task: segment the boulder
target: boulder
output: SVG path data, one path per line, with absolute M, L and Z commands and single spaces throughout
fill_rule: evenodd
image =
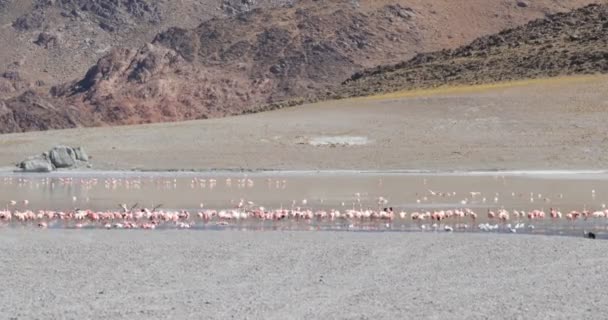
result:
M 57 35 L 45 32 L 43 32 L 38 35 L 38 38 L 33 43 L 46 49 L 47 49 L 58 46 L 58 37 Z
M 75 168 L 85 166 L 88 168 L 92 167 L 88 162 L 90 158 L 82 147 L 72 147 L 59 145 L 46 152 L 39 155 L 30 157 L 18 164 L 18 167 L 22 169 L 25 172 L 50 172 L 60 168 Z
M 50 150 L 50 159 L 53 165 L 57 168 L 67 168 L 72 167 L 76 165 L 76 153 L 73 148 L 66 146 L 57 146 Z
M 89 157 L 85 151 L 84 148 L 80 147 L 76 147 L 72 149 L 74 150 L 76 159 L 80 161 L 87 162 L 89 161 Z
M 18 165 L 24 172 L 52 172 L 55 168 L 48 158 L 41 157 L 36 157 L 25 160 Z

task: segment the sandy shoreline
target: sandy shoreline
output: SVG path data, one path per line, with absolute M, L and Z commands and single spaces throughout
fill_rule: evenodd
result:
M 209 170 L 213 168 L 232 170 L 459 170 L 605 169 L 608 163 L 608 130 L 602 116 L 605 110 L 608 78 L 604 76 L 562 78 L 530 81 L 523 85 L 511 85 L 434 90 L 367 98 L 325 102 L 269 112 L 221 119 L 107 128 L 79 129 L 0 135 L 0 165 L 11 166 L 29 156 L 40 153 L 57 144 L 83 146 L 91 156 L 94 168 L 104 170 Z
M 2 270 L 0 274 L 0 317 L 24 319 L 36 318 L 93 319 L 201 319 L 392 319 L 405 318 L 428 319 L 602 319 L 608 310 L 601 293 L 608 283 L 604 274 L 606 242 L 575 238 L 506 235 L 315 232 L 126 232 L 83 230 L 5 230 L 0 235 Z

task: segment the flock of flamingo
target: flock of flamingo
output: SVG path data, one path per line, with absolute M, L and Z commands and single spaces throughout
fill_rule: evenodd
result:
M 608 210 L 605 205 L 600 205 L 601 209 L 591 210 L 584 208 L 563 213 L 557 208 L 527 210 L 481 209 L 483 213 L 478 213 L 468 206 L 470 199 L 481 196 L 481 192 L 469 192 L 470 196 L 460 202 L 461 208 L 437 210 L 415 210 L 411 212 L 396 210 L 388 206 L 388 199 L 379 196 L 371 206 L 362 204 L 361 194 L 356 193 L 351 207 L 347 207 L 343 202 L 340 208 L 319 210 L 307 205 L 309 200 L 293 201 L 289 208 L 267 209 L 252 202 L 241 199 L 226 209 L 207 209 L 202 202 L 198 210 L 164 210 L 160 205 L 150 209 L 134 205 L 121 204 L 114 210 L 97 211 L 77 208 L 70 210 L 31 210 L 29 200 L 10 200 L 0 211 L 0 226 L 34 226 L 42 229 L 49 228 L 77 228 L 134 229 L 181 229 L 240 226 L 247 224 L 255 228 L 255 224 L 281 226 L 286 228 L 308 226 L 313 229 L 322 225 L 330 225 L 337 229 L 356 230 L 384 230 L 407 226 L 419 230 L 441 230 L 449 232 L 458 230 L 499 231 L 516 233 L 519 229 L 533 230 L 536 224 L 558 223 L 560 221 L 570 221 L 572 227 L 578 221 L 587 221 L 592 225 L 599 225 L 602 218 L 608 222 Z M 15 182 L 21 186 L 27 185 L 38 188 L 42 185 L 70 185 L 75 183 L 74 178 L 64 178 L 54 181 L 47 178 L 37 181 L 20 178 Z M 115 179 L 109 178 L 101 181 L 107 189 L 113 189 L 119 186 L 130 188 L 141 188 L 142 179 Z M 234 179 L 226 178 L 225 186 L 240 188 L 251 188 L 255 185 L 252 179 Z M 190 188 L 215 188 L 218 180 L 210 179 L 192 178 Z M 427 201 L 429 197 L 454 197 L 456 192 L 443 193 L 429 190 L 415 202 Z M 160 179 L 155 182 L 160 187 L 176 187 L 177 179 Z M 84 188 L 91 188 L 101 182 L 98 178 L 78 180 Z M 287 180 L 268 181 L 268 187 L 282 189 L 286 188 Z M 540 194 L 530 193 L 530 204 L 539 198 L 547 203 L 551 201 Z M 5 184 L 13 183 L 12 178 L 4 178 Z M 493 201 L 498 202 L 498 192 Z M 486 203 L 486 197 L 479 202 Z M 595 189 L 591 195 L 595 199 Z M 76 196 L 71 200 L 76 203 Z
M 164 210 L 132 207 L 122 204 L 119 210 L 98 211 L 79 209 L 64 211 L 11 209 L 18 206 L 25 207 L 30 203 L 26 200 L 19 202 L 11 201 L 5 210 L 0 210 L 0 224 L 9 225 L 18 224 L 43 228 L 53 227 L 74 228 L 139 229 L 155 229 L 159 227 L 183 229 L 188 229 L 198 226 L 226 226 L 249 222 L 261 222 L 286 223 L 295 222 L 309 224 L 332 223 L 343 226 L 347 229 L 369 229 L 373 226 L 390 228 L 391 224 L 400 224 L 409 223 L 423 230 L 427 229 L 453 231 L 457 229 L 466 230 L 476 228 L 481 231 L 504 230 L 514 233 L 523 228 L 533 229 L 536 222 L 549 221 L 555 222 L 564 219 L 574 222 L 578 219 L 596 221 L 608 218 L 608 209 L 593 211 L 586 210 L 574 211 L 563 214 L 556 209 L 523 211 L 501 209 L 496 211 L 488 209 L 486 217 L 481 217 L 470 208 L 413 212 L 409 213 L 403 211 L 395 212 L 392 208 L 331 210 L 315 210 L 298 207 L 286 209 L 282 208 L 270 210 L 242 200 L 233 208 L 223 210 L 205 209 L 201 203 L 201 209 L 194 212 L 186 210 Z M 307 200 L 302 200 L 302 204 L 306 205 Z M 378 202 L 385 202 L 381 197 Z

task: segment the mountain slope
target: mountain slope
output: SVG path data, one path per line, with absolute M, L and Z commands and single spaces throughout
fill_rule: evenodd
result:
M 608 73 L 608 5 L 591 5 L 581 9 L 566 13 L 555 14 L 520 27 L 503 31 L 497 34 L 480 38 L 468 45 L 455 49 L 419 55 L 409 61 L 395 65 L 379 67 L 355 74 L 334 94 L 338 97 L 360 96 L 406 89 L 433 87 L 448 84 L 475 84 L 528 78 L 547 77 L 562 75 L 604 73 Z
M 115 47 L 138 47 L 152 40 L 157 33 L 172 27 L 192 28 L 205 21 L 215 17 L 226 17 L 257 8 L 266 8 L 290 4 L 294 0 L 182 0 L 178 1 L 164 0 L 0 0 L 0 40 L 7 50 L 0 50 L 0 74 L 7 72 L 19 74 L 19 81 L 0 77 L 0 98 L 7 98 L 15 96 L 29 89 L 45 89 L 82 76 L 89 67 Z
M 355 1 L 350 0 L 326 1 L 301 0 L 294 2 L 266 2 L 267 8 L 252 8 L 245 3 L 241 13 L 225 18 L 207 20 L 195 28 L 173 27 L 156 35 L 149 43 L 139 46 L 140 39 L 130 48 L 112 48 L 80 79 L 52 86 L 50 97 L 40 90 L 21 72 L 9 70 L 0 80 L 0 88 L 14 87 L 4 104 L 5 116 L 13 124 L 0 126 L 0 133 L 66 127 L 128 124 L 195 119 L 232 115 L 257 110 L 259 105 L 291 103 L 314 98 L 318 93 L 334 87 L 350 77 L 354 72 L 381 64 L 388 64 L 405 60 L 420 52 L 457 47 L 481 35 L 495 32 L 556 12 L 561 12 L 593 1 L 577 0 L 564 3 L 551 0 L 538 0 L 523 6 L 511 0 L 469 0 L 460 2 L 451 0 Z M 113 19 L 127 26 L 138 19 L 154 25 L 158 11 L 160 24 L 167 20 L 165 11 L 136 6 L 132 9 L 125 5 L 117 14 L 125 19 Z M 50 107 L 31 115 L 26 110 L 28 101 L 40 101 Z M 105 21 L 104 14 L 86 16 L 97 25 Z M 52 1 L 54 10 L 79 1 Z M 52 37 L 43 36 L 39 42 L 54 46 Z M 30 66 L 24 62 L 16 69 L 25 70 Z M 43 78 L 39 88 L 49 87 Z M 16 94 L 27 91 L 26 96 L 21 97 Z M 68 59 L 65 51 L 61 57 Z
M 389 28 L 406 28 L 411 22 L 411 11 L 399 6 L 385 8 L 365 14 L 353 6 L 333 3 L 315 4 L 307 8 L 285 8 L 268 11 L 257 10 L 234 18 L 211 20 L 194 29 L 172 28 L 158 35 L 152 43 L 138 50 L 117 50 L 102 59 L 83 79 L 54 90 L 54 95 L 82 108 L 93 107 L 101 123 L 121 124 L 192 119 L 238 114 L 254 106 L 296 97 L 324 88 L 346 78 L 365 64 L 365 57 L 372 55 L 381 60 L 388 54 L 394 54 L 393 43 L 401 41 L 410 41 L 418 35 L 406 32 L 391 40 L 379 35 Z M 386 19 L 387 15 L 393 15 L 392 21 Z

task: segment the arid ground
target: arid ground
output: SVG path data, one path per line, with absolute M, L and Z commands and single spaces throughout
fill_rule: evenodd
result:
M 10 319 L 230 319 L 525 319 L 603 319 L 608 310 L 601 291 L 608 285 L 605 275 L 605 242 L 561 237 L 527 236 L 521 235 L 315 232 L 131 232 L 96 230 L 35 230 L 2 230 L 0 237 L 1 262 L 0 317 Z
M 93 158 L 94 169 L 127 170 L 290 169 L 419 169 L 442 170 L 509 169 L 590 169 L 605 168 L 608 158 L 608 127 L 603 116 L 607 102 L 605 93 L 608 88 L 608 76 L 578 76 L 535 80 L 469 87 L 451 87 L 420 91 L 411 91 L 373 97 L 332 101 L 263 113 L 221 119 L 107 128 L 75 129 L 0 135 L 0 164 L 9 168 L 28 156 L 40 153 L 57 144 L 79 145 L 85 147 Z

